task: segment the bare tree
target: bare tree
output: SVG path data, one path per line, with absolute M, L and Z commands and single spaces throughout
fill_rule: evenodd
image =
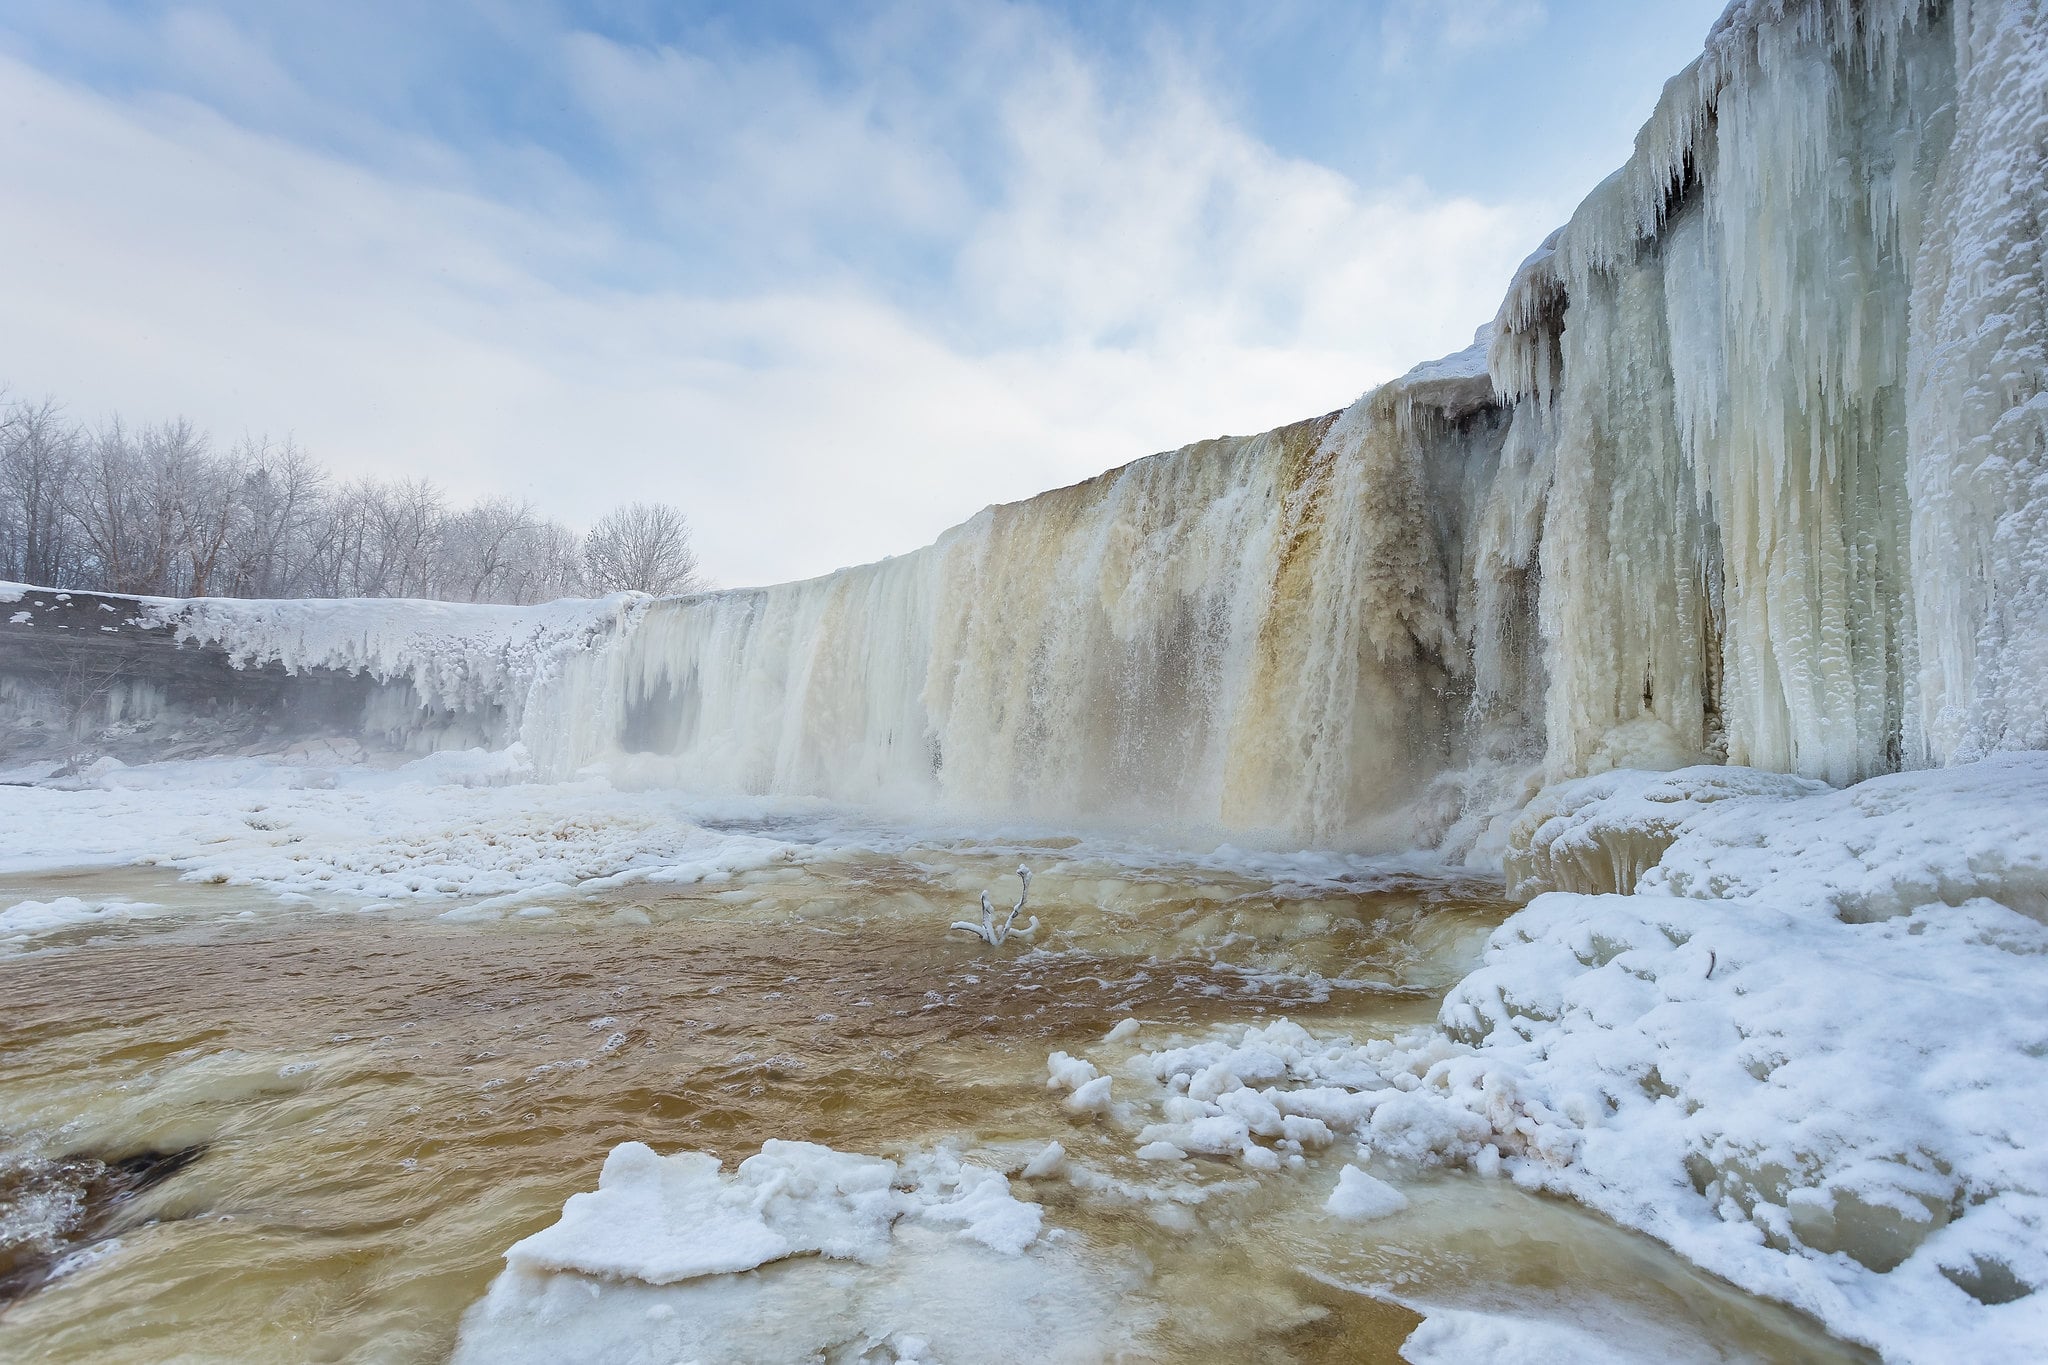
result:
M 236 494 L 242 509 L 238 539 L 231 549 L 225 591 L 234 596 L 266 597 L 291 595 L 307 590 L 300 581 L 322 513 L 326 474 L 315 461 L 289 438 L 277 446 L 268 437 L 244 439 L 235 456 L 243 471 Z
M 584 542 L 585 575 L 590 589 L 600 592 L 631 590 L 661 595 L 676 595 L 700 590 L 703 585 L 687 518 L 670 504 L 633 502 L 609 512 L 592 528 Z
M 369 520 L 363 561 L 368 573 L 358 584 L 353 595 L 408 597 L 430 596 L 445 511 L 442 492 L 426 479 L 403 479 L 387 484 L 367 483 L 366 509 Z
M 174 581 L 182 574 L 175 590 L 184 595 L 207 596 L 215 589 L 215 575 L 226 558 L 231 558 L 231 544 L 247 534 L 247 506 L 242 497 L 245 482 L 254 471 L 244 446 L 224 457 L 201 456 L 182 469 L 183 480 L 176 488 L 177 547 L 183 556 L 182 570 L 172 570 Z
M 79 456 L 78 434 L 62 421 L 60 408 L 47 398 L 39 404 L 12 404 L 0 417 L 0 527 L 5 546 L 5 559 L 0 561 L 0 573 L 27 582 L 58 585 L 71 571 L 69 533 L 63 502 Z
M 537 602 L 579 595 L 585 591 L 583 538 L 570 528 L 552 520 L 538 521 L 522 538 L 517 571 L 511 590 L 514 601 Z
M 210 565 L 225 537 L 225 525 L 232 513 L 220 488 L 221 470 L 210 454 L 208 439 L 184 418 L 143 429 L 135 446 L 140 460 L 139 486 L 130 490 L 129 505 L 137 513 L 131 545 L 131 591 L 179 594 L 194 591 L 188 563 L 194 568 Z
M 516 559 L 537 520 L 532 504 L 491 497 L 447 518 L 440 537 L 442 563 L 437 574 L 442 594 L 473 602 L 500 601 L 516 572 Z
M 291 441 L 247 436 L 222 454 L 185 419 L 133 430 L 116 416 L 94 431 L 69 423 L 53 399 L 36 404 L 0 401 L 0 575 L 46 585 L 142 594 L 268 596 L 415 596 L 468 601 L 527 602 L 627 588 L 674 594 L 701 587 L 687 520 L 671 505 L 637 503 L 614 511 L 587 539 L 524 502 L 500 497 L 455 509 L 430 481 L 361 478 L 336 486 L 319 463 Z
M 142 471 L 135 447 L 117 416 L 89 438 L 80 459 L 71 496 L 66 501 L 66 511 L 94 563 L 96 585 L 111 591 L 153 591 L 156 585 L 136 587 L 139 531 L 135 506 Z

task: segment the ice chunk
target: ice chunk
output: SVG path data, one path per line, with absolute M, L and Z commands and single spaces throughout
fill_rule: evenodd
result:
M 1346 1164 L 1340 1172 L 1338 1183 L 1324 1205 L 1325 1210 L 1333 1216 L 1355 1220 L 1378 1220 L 1407 1209 L 1409 1201 L 1399 1190 L 1354 1165 Z
M 1110 1104 L 1112 1079 L 1107 1076 L 1098 1076 L 1077 1087 L 1062 1103 L 1062 1108 L 1074 1114 L 1102 1113 L 1108 1110 Z
M 1038 1179 L 1058 1175 L 1065 1166 L 1067 1153 L 1060 1142 L 1051 1142 L 1022 1168 L 1020 1175 L 1026 1179 Z
M 892 1187 L 898 1168 L 888 1160 L 840 1153 L 816 1144 L 770 1140 L 728 1180 L 715 1156 L 689 1151 L 662 1158 L 641 1142 L 621 1143 L 605 1161 L 596 1192 L 570 1196 L 559 1222 L 520 1241 L 506 1252 L 507 1264 L 522 1271 L 565 1271 L 663 1284 L 704 1275 L 733 1273 L 801 1253 L 872 1261 L 886 1255 L 890 1228 L 902 1207 Z
M 906 1210 L 914 1218 L 933 1225 L 957 1227 L 958 1235 L 1006 1255 L 1016 1256 L 1037 1239 L 1043 1222 L 1040 1206 L 1013 1198 L 1007 1179 L 999 1172 L 961 1160 L 944 1150 L 936 1153 L 906 1158 L 906 1170 L 918 1178 Z
M 1048 1088 L 1075 1090 L 1092 1081 L 1099 1075 L 1095 1066 L 1084 1059 L 1076 1058 L 1063 1051 L 1055 1051 L 1048 1059 Z
M 1126 1353 L 1152 1327 L 1157 1311 L 1131 1295 L 1142 1274 L 1128 1259 L 1084 1260 L 1077 1241 L 1041 1238 L 1042 1210 L 1013 1196 L 1005 1177 L 944 1147 L 909 1152 L 898 1162 L 843 1153 L 808 1143 L 771 1141 L 728 1176 L 704 1153 L 659 1157 L 641 1143 L 624 1143 L 608 1158 L 596 1193 L 572 1196 L 559 1223 L 515 1245 L 485 1298 L 466 1312 L 455 1359 L 465 1364 L 589 1359 L 709 1360 L 924 1359 L 1012 1362 L 1097 1359 Z

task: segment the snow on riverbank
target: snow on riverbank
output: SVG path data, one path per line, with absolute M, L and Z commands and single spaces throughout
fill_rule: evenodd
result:
M 930 821 L 909 825 L 814 801 L 621 788 L 601 773 L 552 782 L 538 780 L 525 749 L 441 751 L 393 768 L 374 767 L 358 745 L 324 756 L 302 745 L 283 755 L 182 760 L 127 766 L 107 757 L 65 778 L 40 765 L 0 772 L 0 878 L 87 867 L 152 866 L 178 870 L 186 880 L 245 886 L 279 895 L 418 902 L 455 897 L 541 896 L 574 887 L 593 891 L 626 884 L 715 882 L 780 864 L 933 847 L 983 850 L 1012 866 L 1027 857 L 1039 873 L 1080 879 L 1079 895 L 1106 878 L 1178 887 L 1215 880 L 1270 885 L 1281 898 L 1415 886 L 1487 898 L 1498 886 L 1487 874 L 1448 868 L 1429 853 L 1382 857 L 1309 850 L 1280 852 L 1222 844 L 1194 849 L 1102 832 L 1079 838 L 1067 827 Z M 980 883 L 945 914 L 968 911 Z
M 601 779 L 551 784 L 531 783 L 517 749 L 439 753 L 386 772 L 351 765 L 324 767 L 251 759 L 198 760 L 99 770 L 84 790 L 0 785 L 0 874 L 26 874 L 84 866 L 151 865 L 178 869 L 190 880 L 248 886 L 280 894 L 409 901 L 458 896 L 496 896 L 641 881 L 713 881 L 791 858 L 793 846 L 777 839 L 704 829 L 670 794 L 620 792 Z
M 1436 1029 L 1360 1045 L 1277 1021 L 1131 1055 L 1116 1083 L 1139 1093 L 1106 1111 L 1133 1143 L 1155 1154 L 1203 1153 L 1258 1170 L 1298 1165 L 1301 1153 L 1335 1145 L 1393 1176 L 1415 1165 L 1458 1165 L 1573 1197 L 1748 1288 L 1810 1311 L 1833 1331 L 1903 1361 L 2030 1358 L 2048 1329 L 2048 1031 L 2048 755 L 2025 753 L 1952 769 L 1879 778 L 1844 791 L 1740 769 L 1601 775 L 1547 793 L 1516 829 L 1514 863 L 1527 890 L 1549 877 L 1636 894 L 1544 893 L 1494 933 L 1483 964 L 1448 995 Z

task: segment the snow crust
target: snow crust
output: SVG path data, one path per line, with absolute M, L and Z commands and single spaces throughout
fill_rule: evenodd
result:
M 559 1222 L 517 1243 L 505 1253 L 508 1267 L 530 1273 L 566 1271 L 661 1284 L 708 1275 L 730 1274 L 803 1253 L 870 1262 L 886 1258 L 894 1223 L 905 1215 L 939 1225 L 1005 1254 L 1017 1255 L 1037 1237 L 1042 1217 L 1037 1206 L 1014 1200 L 1001 1173 L 949 1160 L 941 1171 L 929 1159 L 908 1191 L 895 1188 L 904 1173 L 893 1160 L 842 1153 L 812 1143 L 771 1140 L 727 1178 L 717 1157 L 694 1151 L 661 1157 L 641 1142 L 622 1143 L 606 1158 L 596 1192 L 571 1196 Z
M 1667 773 L 1636 770 L 1618 770 L 1545 788 L 1521 813 L 1510 828 L 1504 866 L 1510 894 L 1524 901 L 1548 890 L 1627 893 L 1634 891 L 1643 875 L 1658 864 L 1684 829 L 1709 808 L 1724 801 L 1790 801 L 1831 791 L 1823 782 L 1738 767 L 1696 766 Z
M 148 903 L 123 899 L 90 901 L 74 897 L 60 897 L 49 901 L 22 900 L 0 911 L 0 941 L 20 943 L 48 934 L 106 922 L 123 920 L 161 907 Z
M 571 1196 L 559 1222 L 514 1245 L 487 1295 L 465 1315 L 456 1361 L 537 1361 L 562 1359 L 780 1361 L 811 1359 L 847 1362 L 1093 1360 L 1128 1346 L 1150 1320 L 1118 1298 L 1130 1275 L 1114 1265 L 1090 1264 L 1075 1249 L 1043 1236 L 1040 1207 L 1013 1197 L 1005 1176 L 943 1147 L 911 1151 L 898 1160 L 845 1153 L 811 1143 L 772 1140 L 728 1175 L 710 1155 L 686 1151 L 662 1158 L 641 1143 L 622 1143 L 606 1160 L 597 1191 Z
M 1610 1341 L 1566 1323 L 1464 1309 L 1434 1309 L 1401 1346 L 1401 1358 L 1413 1365 L 1637 1365 L 1646 1354 L 1624 1353 Z M 1658 1355 L 1659 1359 L 1679 1359 L 1675 1355 Z
M 1546 791 L 1518 821 L 1510 837 L 1514 892 L 1524 898 L 1548 890 L 1644 892 L 1707 899 L 1742 899 L 1774 894 L 1852 923 L 1881 920 L 1936 903 L 1952 906 L 1987 897 L 2041 921 L 2048 916 L 2048 756 L 2028 753 L 1999 755 L 1956 768 L 1883 776 L 1839 791 L 1794 778 L 1742 769 L 1702 767 L 1665 774 L 1621 773 L 1568 783 Z

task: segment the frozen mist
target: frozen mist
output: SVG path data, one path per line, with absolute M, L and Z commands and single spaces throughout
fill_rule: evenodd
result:
M 176 776 L 104 769 L 66 777 L 80 791 L 0 790 L 13 838 L 0 866 L 60 866 L 66 847 L 299 893 L 341 880 L 367 896 L 494 895 L 489 914 L 609 879 L 702 880 L 768 864 L 780 850 L 629 814 L 649 790 L 826 803 L 898 817 L 1124 829 L 1200 847 L 1431 850 L 1444 862 L 1501 871 L 1525 909 L 1502 925 L 1432 1023 L 1392 1039 L 1328 1036 L 1276 1019 L 1050 1060 L 1061 1109 L 1167 1182 L 1117 1196 L 1176 1219 L 1175 1171 L 1224 1164 L 1247 1184 L 1286 1179 L 1319 1151 L 1350 1158 L 1325 1207 L 1363 1225 L 1404 1216 L 1403 1180 L 1439 1169 L 1565 1195 L 1896 1360 L 2021 1359 L 2048 1349 L 2048 1044 L 2035 1007 L 2048 976 L 2048 5 L 2038 0 L 1736 0 L 1639 135 L 1634 155 L 1526 260 L 1475 342 L 1325 415 L 1257 435 L 1202 441 L 979 515 L 917 551 L 804 582 L 683 597 L 492 609 L 398 602 L 134 601 L 115 610 L 142 660 L 176 642 L 303 678 L 369 677 L 352 735 L 411 753 L 483 747 L 277 805 L 331 841 L 243 847 L 233 798 L 195 795 L 167 826 Z M 763 1171 L 619 1147 L 598 1190 L 531 1239 L 471 1318 L 473 1353 L 592 1310 L 559 1255 L 604 1206 L 665 1247 L 665 1207 L 735 1209 Z M 933 1256 L 936 1196 L 910 1196 L 888 1163 L 817 1148 L 804 1162 L 865 1173 L 859 1246 L 746 1226 L 755 1241 L 872 1262 Z M 1121 1179 L 1051 1148 L 968 1181 L 1002 1214 L 1028 1186 L 1100 1194 Z M 1410 1359 L 1535 1349 L 1529 1335 L 1461 1308 L 1425 1322 Z M 994 1282 L 1082 1294 L 1066 1248 L 1029 1241 L 985 1262 Z M 438 782 L 503 829 L 475 850 L 409 832 Z M 850 1298 L 840 1313 L 852 1358 L 920 1358 L 926 1347 Z M 78 900 L 28 902 L 0 916 L 21 933 L 154 907 Z M 47 639 L 56 593 L 9 586 L 0 640 Z M 605 1263 L 635 1314 L 668 1307 L 661 1274 Z M 686 1295 L 737 1314 L 785 1280 L 711 1281 Z M 119 692 L 122 715 L 170 707 L 141 662 Z M 827 1181 L 786 1213 L 807 1227 L 853 1196 Z M 27 715 L 39 684 L 10 674 L 0 702 Z M 575 793 L 589 820 L 550 824 L 551 793 Z M 238 791 L 249 770 L 213 768 L 207 782 Z M 944 1304 L 942 1341 L 973 1307 Z

